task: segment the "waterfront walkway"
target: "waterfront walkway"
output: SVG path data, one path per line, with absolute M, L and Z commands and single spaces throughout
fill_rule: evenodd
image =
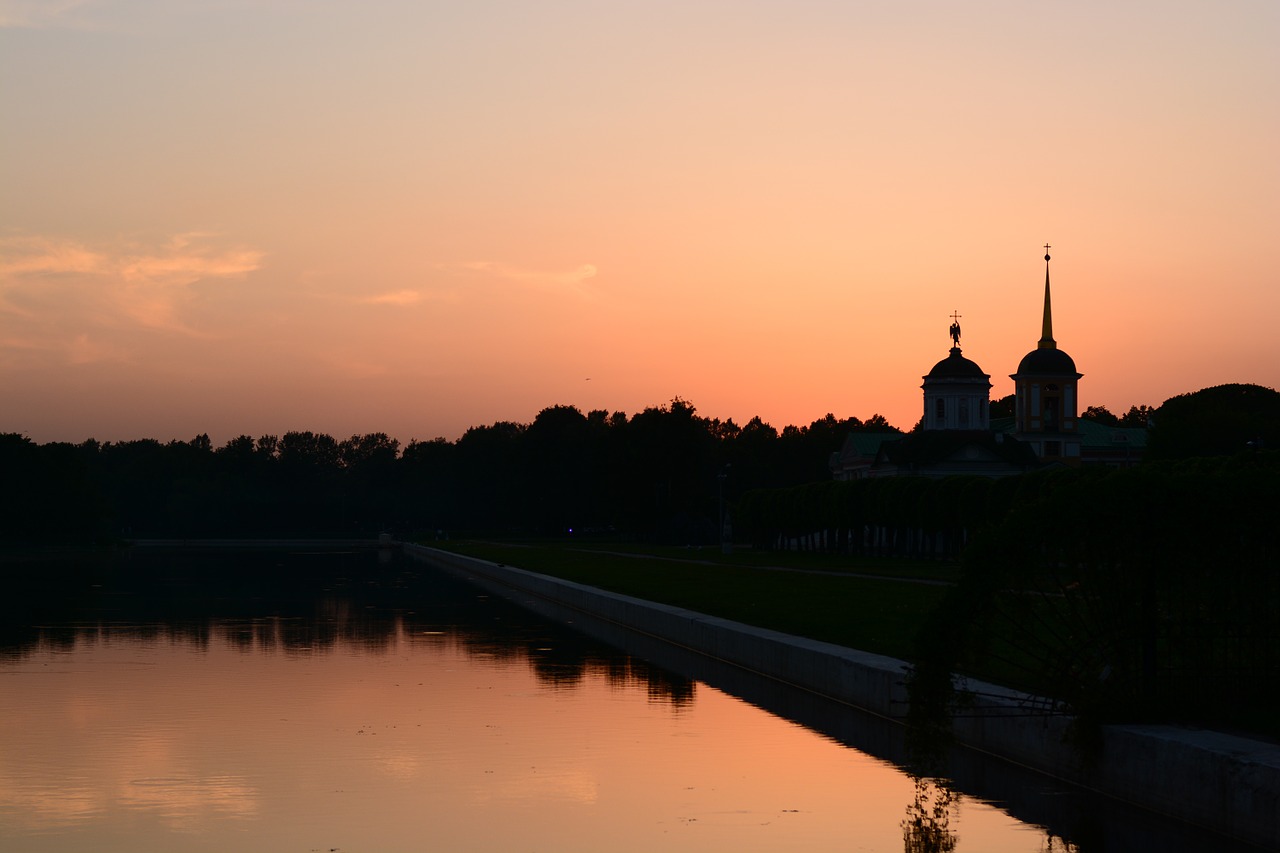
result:
M 961 685 L 975 696 L 974 704 L 952 722 L 957 740 L 964 745 L 1100 793 L 1268 849 L 1280 849 L 1280 746 L 1222 733 L 1165 726 L 1104 726 L 1099 751 L 1087 758 L 1068 743 L 1070 719 L 1036 712 L 1036 699 L 996 685 L 967 680 Z M 898 722 L 905 718 L 907 664 L 901 660 L 798 637 L 614 593 L 501 564 L 418 545 L 405 544 L 407 555 L 452 571 L 527 608 L 619 645 L 628 635 L 672 644 Z

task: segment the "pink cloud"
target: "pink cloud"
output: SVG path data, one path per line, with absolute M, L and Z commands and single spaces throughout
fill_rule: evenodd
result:
M 212 337 L 195 315 L 199 293 L 191 286 L 198 282 L 242 277 L 259 268 L 264 253 L 246 248 L 219 246 L 214 234 L 183 234 L 151 248 L 121 243 L 92 245 L 69 239 L 39 235 L 19 235 L 0 239 L 0 364 L 11 366 L 45 364 L 84 365 L 109 361 L 132 362 L 140 345 L 136 330 L 149 329 L 196 338 Z
M 31 318 L 48 312 L 62 307 L 40 298 L 43 292 L 72 286 L 85 303 L 101 298 L 116 321 L 131 322 L 148 327 L 196 334 L 200 333 L 180 317 L 191 296 L 188 286 L 203 280 L 241 277 L 261 267 L 262 251 L 214 246 L 211 235 L 196 232 L 174 236 L 165 246 L 144 250 L 135 245 L 88 246 L 73 240 L 42 236 L 20 236 L 0 241 L 0 251 L 6 259 L 0 263 L 0 311 Z

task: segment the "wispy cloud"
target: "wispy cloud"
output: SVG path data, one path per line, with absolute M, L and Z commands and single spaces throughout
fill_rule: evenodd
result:
M 219 245 L 217 235 L 194 232 L 174 236 L 161 245 L 148 247 L 134 243 L 90 245 L 75 240 L 38 235 L 23 235 L 0 239 L 0 332 L 17 322 L 22 335 L 7 335 L 2 345 L 12 350 L 21 348 L 16 342 L 37 332 L 42 349 L 59 348 L 71 364 L 126 357 L 124 351 L 103 341 L 98 332 L 142 327 L 204 338 L 209 336 L 188 318 L 196 294 L 192 287 L 196 282 L 241 277 L 259 268 L 263 252 Z
M 17 237 L 0 242 L 0 247 L 4 252 L 4 258 L 0 260 L 0 281 L 23 276 L 46 273 L 97 273 L 102 271 L 105 258 L 101 253 L 90 250 L 76 243 L 40 237 Z
M 114 294 L 123 312 L 145 326 L 200 335 L 180 318 L 179 310 L 190 298 L 188 286 L 202 280 L 239 277 L 258 269 L 263 253 L 244 249 L 215 249 L 204 242 L 212 235 L 194 233 L 175 236 L 161 252 L 122 255 L 113 262 L 119 282 Z
M 262 252 L 240 249 L 216 250 L 199 242 L 216 235 L 196 232 L 174 236 L 167 247 L 159 252 L 139 254 L 124 254 L 118 260 L 118 270 L 122 279 L 133 282 L 144 281 L 183 285 L 207 278 L 239 276 L 257 269 L 262 256 Z

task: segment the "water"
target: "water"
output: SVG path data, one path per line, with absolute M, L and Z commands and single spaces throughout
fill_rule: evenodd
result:
M 697 851 L 1090 851 L 1129 838 L 1152 850 L 1186 834 L 1138 817 L 1115 818 L 1000 764 L 957 763 L 956 782 L 914 778 L 889 759 L 902 754 L 899 731 L 811 697 L 752 683 L 742 674 L 684 676 L 581 637 L 414 562 L 379 562 L 375 553 L 281 553 L 134 554 L 122 563 L 76 568 L 74 584 L 62 564 L 23 564 L 22 604 L 7 612 L 0 661 L 0 851 L 99 851 Z M 1003 809 L 983 800 L 1017 794 Z

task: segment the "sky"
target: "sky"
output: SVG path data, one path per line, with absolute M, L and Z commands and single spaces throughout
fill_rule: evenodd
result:
M 1009 375 L 1039 338 L 1047 242 L 1051 244 L 1054 336 L 1081 370 L 1080 402 L 1117 411 L 1230 381 L 1280 387 L 1276 248 L 1280 190 L 1280 3 L 1257 2 L 1000 2 L 492 0 L 0 0 L 0 429 L 40 442 L 254 436 L 306 429 L 339 437 L 382 431 L 402 441 L 457 438 L 471 425 L 530 420 L 552 404 L 631 413 L 681 397 L 707 417 L 783 425 L 879 413 L 908 430 L 922 414 L 921 377 L 949 352 L 951 313 L 961 315 L 963 352 L 991 375 L 993 400 L 1014 391 Z

